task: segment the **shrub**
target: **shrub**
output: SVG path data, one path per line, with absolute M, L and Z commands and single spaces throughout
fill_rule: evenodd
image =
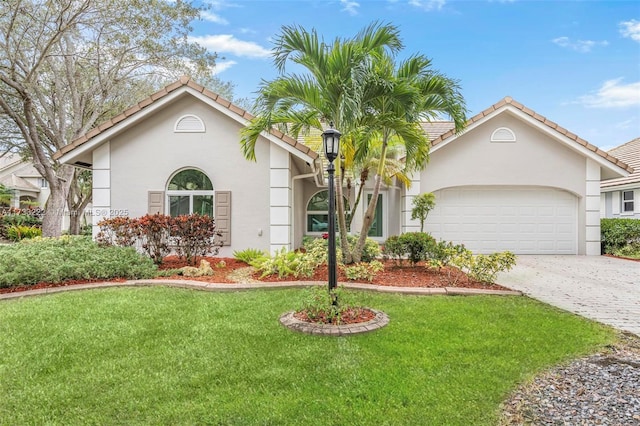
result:
M 107 247 L 100 246 L 89 238 L 80 236 L 65 236 L 58 238 L 36 238 L 22 241 L 11 246 L 0 247 L 0 287 L 6 287 L 22 285 L 31 285 L 41 282 L 59 283 L 69 280 L 93 280 L 119 278 L 135 279 L 146 278 L 153 278 L 156 274 L 156 268 L 151 260 L 136 252 L 135 249 L 111 246 Z
M 279 279 L 291 276 L 295 277 L 304 276 L 311 276 L 315 268 L 310 268 L 310 264 L 306 263 L 305 254 L 300 252 L 289 251 L 284 247 L 270 257 L 261 257 L 251 262 L 250 265 L 255 267 L 258 271 L 262 272 L 261 278 L 271 275 L 278 275 Z
M 164 257 L 170 254 L 171 250 L 170 245 L 170 238 L 171 216 L 157 214 L 151 215 L 148 214 L 136 220 L 136 234 L 141 242 L 141 247 L 156 264 L 161 264 Z
M 195 264 L 195 259 L 199 256 L 204 256 L 208 254 L 213 256 L 217 255 L 222 244 L 221 233 L 217 231 L 213 218 L 196 214 L 190 215 L 180 215 L 169 220 L 171 240 L 174 242 L 177 255 L 185 259 L 190 264 Z
M 396 259 L 397 263 L 401 265 L 404 257 L 407 257 L 414 266 L 419 261 L 428 259 L 436 243 L 434 238 L 427 233 L 419 232 L 410 232 L 404 233 L 399 236 L 393 236 L 388 238 L 384 244 L 384 250 L 385 256 Z
M 23 239 L 28 239 L 40 236 L 42 236 L 42 230 L 35 226 L 12 225 L 7 228 L 6 233 L 7 238 L 13 241 L 19 241 Z
M 469 277 L 477 281 L 488 283 L 494 283 L 499 272 L 510 270 L 516 263 L 516 256 L 512 253 L 507 251 L 485 255 L 480 254 L 474 256 L 469 250 L 465 250 L 462 254 L 453 258 L 451 263 L 467 273 Z
M 235 259 L 242 261 L 249 264 L 255 260 L 261 258 L 268 257 L 268 254 L 261 250 L 249 248 L 241 251 L 234 251 L 233 255 Z
M 636 259 L 640 259 L 640 242 L 635 242 L 628 244 L 621 248 L 614 251 L 613 254 L 616 256 L 632 258 Z
M 100 230 L 96 236 L 96 242 L 102 245 L 114 245 L 122 247 L 127 247 L 134 246 L 137 240 L 137 222 L 135 219 L 127 217 L 114 217 L 112 218 L 104 219 L 98 223 Z
M 603 252 L 607 254 L 611 254 L 629 244 L 636 242 L 640 242 L 640 220 L 629 218 L 606 218 L 601 220 L 601 233 Z
M 303 248 L 308 253 L 314 253 L 320 264 L 327 263 L 328 239 L 322 238 L 305 237 L 303 240 Z M 379 244 L 374 240 L 370 238 L 366 238 L 361 259 L 362 262 L 370 262 L 380 256 L 381 252 Z M 336 256 L 338 263 L 342 263 L 342 253 L 340 239 L 339 235 L 336 235 Z M 356 235 L 347 235 L 347 241 L 352 251 L 355 247 L 359 237 Z M 321 257 L 323 260 L 319 261 Z
M 439 241 L 432 246 L 429 253 L 428 266 L 439 269 L 448 266 L 454 258 L 462 255 L 468 251 L 463 244 L 456 244 L 446 241 Z
M 311 321 L 337 325 L 342 323 L 342 317 L 344 313 L 350 310 L 357 310 L 361 308 L 355 306 L 350 293 L 346 292 L 342 286 L 336 288 L 329 292 L 325 286 L 313 286 L 307 291 L 301 307 L 295 312 L 304 312 Z
M 390 237 L 385 241 L 384 246 L 382 252 L 385 258 L 395 259 L 398 265 L 402 265 L 404 257 L 406 253 L 403 245 L 400 241 L 400 237 L 396 235 Z
M 381 251 L 380 246 L 376 241 L 370 238 L 366 238 L 365 243 L 361 257 L 361 262 L 370 262 L 374 260 L 381 255 Z M 357 235 L 347 235 L 347 240 L 352 251 L 356 246 L 359 236 Z M 336 238 L 338 245 L 339 243 L 339 238 Z M 341 254 L 339 258 L 342 258 Z
M 365 263 L 363 262 L 352 265 L 344 265 L 342 268 L 347 278 L 348 279 L 353 281 L 358 280 L 365 279 L 370 282 L 374 279 L 376 274 L 385 269 L 382 263 L 376 260 L 369 263 Z
M 101 244 L 125 247 L 138 245 L 155 263 L 160 264 L 163 258 L 169 254 L 173 247 L 178 255 L 190 263 L 194 263 L 197 256 L 203 256 L 207 254 L 216 255 L 222 243 L 219 238 L 221 234 L 215 230 L 215 220 L 207 216 L 193 215 L 185 215 L 174 217 L 156 214 L 138 218 L 116 217 L 103 220 L 99 224 L 100 230 L 95 239 Z
M 0 217 L 0 235 L 6 238 L 9 238 L 9 229 L 15 226 L 18 227 L 30 227 L 41 228 L 42 224 L 42 211 L 39 209 L 16 209 L 12 208 L 6 210 Z

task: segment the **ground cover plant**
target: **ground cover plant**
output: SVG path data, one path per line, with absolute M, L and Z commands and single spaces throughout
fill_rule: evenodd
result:
M 101 280 L 117 278 L 129 279 L 150 278 L 156 276 L 157 270 L 150 259 L 136 252 L 134 248 L 116 247 L 101 247 L 88 237 L 80 236 L 65 236 L 58 238 L 34 238 L 10 245 L 0 246 L 0 287 L 26 286 L 41 283 L 57 283 L 73 280 Z
M 0 424 L 315 424 L 338 425 L 401 424 L 496 425 L 500 404 L 514 387 L 550 365 L 590 352 L 615 340 L 610 329 L 522 297 L 424 297 L 366 293 L 355 294 L 361 304 L 385 311 L 391 319 L 389 326 L 368 334 L 337 338 L 314 336 L 293 332 L 279 325 L 278 316 L 299 303 L 303 290 L 280 290 L 227 293 L 212 293 L 157 287 L 90 290 L 0 302 L 0 417 Z

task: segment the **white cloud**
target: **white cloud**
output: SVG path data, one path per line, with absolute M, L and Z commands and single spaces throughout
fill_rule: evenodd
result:
M 215 67 L 211 70 L 214 75 L 217 75 L 237 64 L 237 62 L 232 60 L 227 60 L 229 61 L 216 61 Z
M 201 11 L 200 17 L 204 20 L 210 22 L 219 24 L 223 25 L 227 25 L 230 23 L 225 19 L 216 14 L 212 13 L 208 11 Z
M 637 124 L 637 121 L 633 119 L 629 119 L 624 121 L 623 121 L 615 124 L 615 128 L 622 129 L 627 129 L 631 128 L 633 124 Z
M 360 6 L 359 2 L 348 0 L 340 0 L 340 3 L 344 6 L 341 10 L 346 12 L 353 16 L 358 14 L 358 9 Z
M 573 50 L 583 53 L 590 52 L 593 47 L 598 46 L 607 46 L 609 42 L 605 41 L 579 40 L 575 41 L 571 41 L 569 37 L 564 36 L 553 39 L 552 42 L 561 47 L 567 48 Z
M 217 53 L 229 53 L 238 56 L 261 58 L 270 56 L 271 52 L 267 49 L 254 42 L 240 40 L 229 34 L 217 34 L 219 35 L 196 36 L 190 37 L 190 40 L 197 43 L 206 48 Z
M 640 21 L 633 19 L 629 21 L 624 21 L 619 24 L 620 29 L 620 33 L 625 37 L 630 38 L 635 41 L 640 42 Z
M 604 82 L 601 88 L 592 94 L 582 96 L 578 99 L 578 103 L 591 108 L 610 108 L 640 106 L 640 81 L 633 83 L 626 84 L 621 84 L 622 78 L 610 80 Z
M 228 8 L 237 7 L 243 7 L 242 5 L 225 0 L 205 0 L 205 3 L 215 10 L 220 10 Z
M 416 7 L 420 8 L 426 11 L 441 10 L 446 3 L 446 0 L 409 0 L 409 4 Z

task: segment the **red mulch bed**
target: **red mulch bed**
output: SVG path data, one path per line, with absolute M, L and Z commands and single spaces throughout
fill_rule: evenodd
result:
M 427 268 L 423 261 L 412 267 L 407 260 L 402 266 L 398 266 L 395 261 L 384 261 L 384 270 L 377 273 L 371 284 L 386 286 L 439 288 L 448 287 L 455 287 L 500 290 L 506 290 L 506 288 L 496 284 L 487 284 L 472 280 L 463 273 L 455 268 L 444 268 L 439 271 Z M 300 279 L 306 281 L 326 281 L 328 276 L 328 267 L 325 265 L 318 268 L 312 277 Z M 276 276 L 271 276 L 261 279 L 261 281 L 269 282 L 290 281 L 294 279 L 290 277 L 281 279 Z M 338 281 L 343 282 L 349 281 L 343 271 L 338 267 Z M 254 278 L 258 279 L 261 274 L 254 274 Z M 359 282 L 367 282 L 363 280 Z
M 375 319 L 375 313 L 369 309 L 365 308 L 350 308 L 342 312 L 339 324 L 354 324 L 366 322 Z M 293 314 L 295 318 L 301 321 L 320 324 L 329 324 L 338 325 L 337 319 L 329 321 L 326 315 L 322 314 L 313 319 L 310 319 L 306 311 L 301 311 Z
M 498 284 L 486 284 L 469 279 L 465 274 L 454 268 L 444 268 L 440 271 L 425 268 L 423 261 L 413 267 L 406 261 L 403 266 L 397 266 L 395 261 L 384 261 L 385 269 L 377 274 L 371 284 L 387 286 L 416 287 L 426 287 L 431 288 L 454 287 L 500 290 L 506 289 Z M 185 277 L 178 275 L 163 278 L 166 279 L 186 279 L 204 282 L 221 283 L 234 283 L 226 276 L 236 269 L 248 267 L 246 263 L 232 258 L 204 257 L 210 264 L 214 272 L 212 276 L 196 277 Z M 28 290 L 75 285 L 96 282 L 124 282 L 123 278 L 112 280 L 72 280 L 57 284 L 45 283 L 39 283 L 35 285 L 6 288 L 0 289 L 0 293 L 10 293 Z M 159 270 L 175 269 L 188 265 L 175 256 L 168 256 L 164 261 Z M 300 279 L 306 281 L 326 281 L 328 276 L 327 265 L 318 268 L 312 277 Z M 293 277 L 281 278 L 271 276 L 260 279 L 260 273 L 254 273 L 252 278 L 265 282 L 280 282 L 297 280 Z M 349 281 L 343 272 L 338 267 L 338 281 L 343 282 Z M 196 264 L 200 263 L 200 257 Z

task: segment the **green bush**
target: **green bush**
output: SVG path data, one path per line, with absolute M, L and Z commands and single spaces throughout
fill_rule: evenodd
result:
M 58 238 L 36 238 L 22 241 L 16 244 L 8 246 L 0 246 L 0 287 L 7 287 L 23 285 L 31 285 L 41 282 L 58 283 L 70 280 L 90 280 L 121 278 L 134 279 L 155 277 L 157 269 L 151 260 L 138 253 L 133 248 L 113 247 L 102 247 L 86 237 L 78 236 L 65 236 Z
M 463 244 L 457 244 L 447 241 L 439 241 L 432 246 L 430 250 L 428 262 L 428 266 L 439 269 L 448 266 L 454 258 L 462 255 L 468 251 Z
M 42 236 L 42 230 L 36 226 L 10 225 L 6 230 L 6 235 L 9 240 L 15 241 L 19 241 L 24 239 L 28 239 L 37 237 Z
M 631 258 L 640 259 L 640 242 L 634 242 L 621 248 L 614 251 L 613 253 L 615 256 Z
M 374 279 L 376 274 L 385 269 L 382 263 L 376 260 L 369 263 L 365 263 L 363 262 L 351 265 L 344 265 L 342 268 L 346 275 L 347 279 L 354 281 L 364 279 L 370 282 Z
M 326 286 L 313 286 L 308 289 L 305 295 L 301 308 L 295 312 L 303 312 L 313 321 L 329 324 L 338 325 L 342 323 L 342 318 L 345 313 L 350 310 L 359 310 L 361 307 L 356 306 L 352 298 L 352 293 L 345 291 L 344 287 L 340 286 L 329 292 Z
M 614 252 L 621 249 L 627 245 L 637 242 L 640 242 L 640 220 L 629 218 L 606 218 L 601 220 L 601 235 L 603 252 L 607 254 L 614 254 Z
M 327 263 L 326 255 L 327 257 L 328 239 L 320 238 L 305 238 L 303 240 L 303 247 L 307 253 L 312 252 L 316 254 L 316 257 L 324 256 L 322 261 L 319 264 Z M 376 259 L 382 253 L 379 244 L 374 240 L 368 237 L 365 242 L 361 259 L 362 262 L 370 262 Z M 338 263 L 342 263 L 342 253 L 340 239 L 339 235 L 336 235 L 336 256 Z M 356 235 L 347 235 L 347 241 L 352 251 L 355 247 L 359 237 Z
M 233 255 L 235 259 L 239 260 L 248 264 L 250 264 L 257 259 L 261 258 L 268 257 L 268 254 L 261 250 L 257 249 L 250 248 L 240 251 L 234 251 Z
M 400 240 L 400 237 L 396 235 L 390 237 L 385 241 L 384 246 L 382 252 L 385 258 L 395 259 L 397 264 L 402 265 L 403 260 L 406 253 L 403 245 Z
M 400 264 L 406 255 L 412 264 L 415 264 L 422 260 L 428 259 L 429 255 L 436 243 L 434 238 L 427 233 L 421 232 L 409 232 L 396 237 L 391 237 L 386 240 L 384 244 L 385 250 L 385 254 L 396 259 Z
M 258 271 L 262 272 L 261 278 L 271 275 L 278 275 L 279 278 L 294 277 L 311 277 L 318 265 L 313 258 L 305 253 L 299 252 L 289 251 L 284 247 L 270 257 L 260 257 L 251 262 L 250 265 L 255 267 Z
M 473 255 L 470 250 L 465 250 L 462 254 L 453 258 L 451 264 L 459 268 L 466 273 L 472 279 L 485 283 L 494 283 L 499 272 L 510 270 L 516 263 L 516 256 L 512 253 L 507 251 L 485 255 L 481 254 L 477 255 Z
M 40 210 L 16 209 L 9 209 L 7 213 L 4 214 L 0 214 L 0 235 L 6 238 L 12 239 L 9 235 L 9 230 L 13 227 L 30 227 L 41 228 L 42 224 L 42 220 L 39 215 Z

